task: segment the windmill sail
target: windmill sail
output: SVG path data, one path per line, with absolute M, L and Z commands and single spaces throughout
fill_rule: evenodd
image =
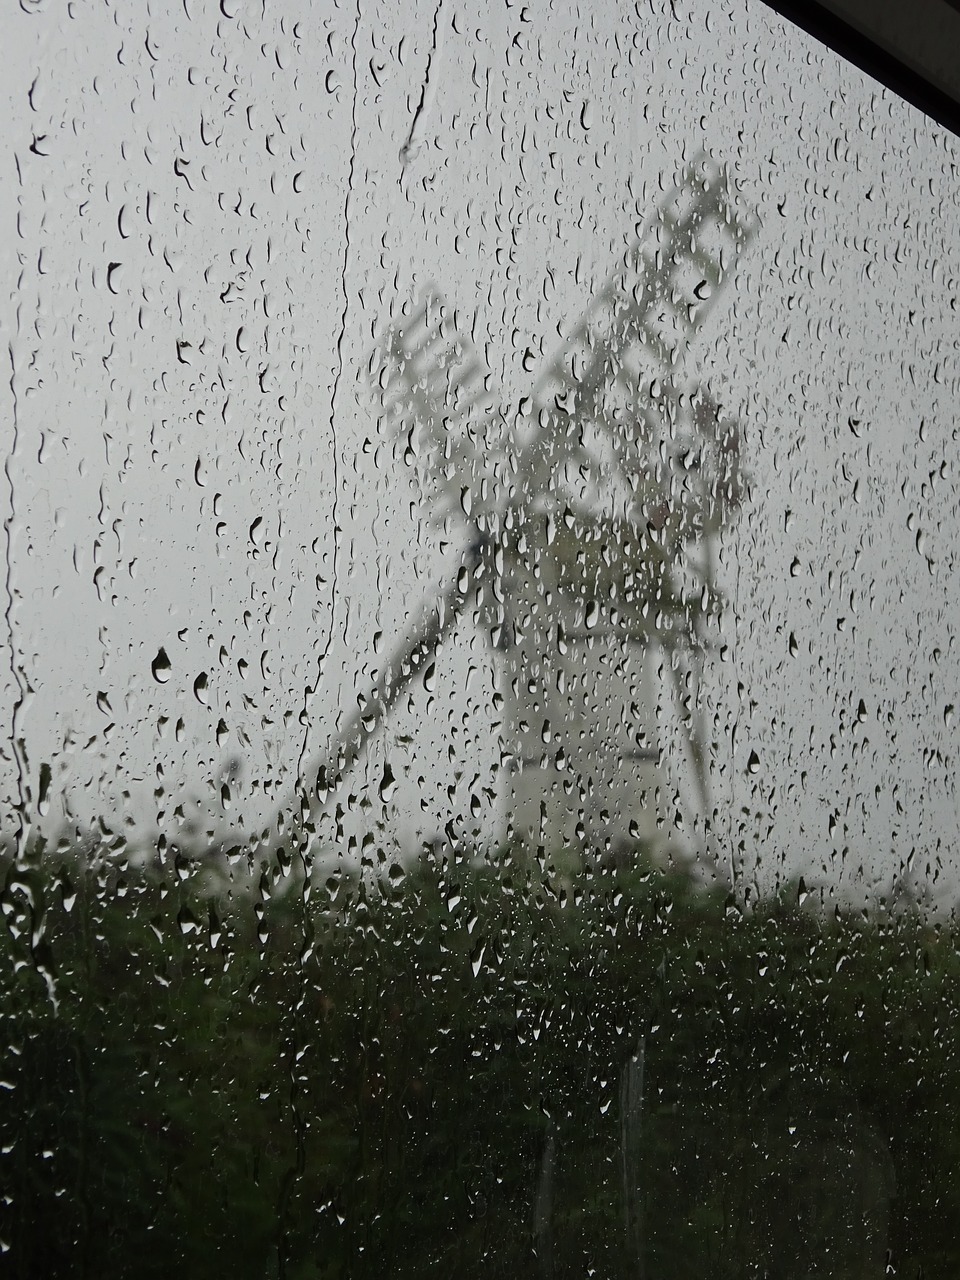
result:
M 469 336 L 461 330 L 459 319 L 436 288 L 431 285 L 420 298 L 412 312 L 389 330 L 378 354 L 384 414 L 406 442 L 406 460 L 417 464 L 417 471 L 427 489 L 427 499 L 437 519 L 451 513 L 458 514 L 463 485 L 483 473 L 487 459 L 485 431 L 496 404 L 486 388 L 486 371 Z
M 539 404 L 570 392 L 582 417 L 602 414 L 604 398 L 613 385 L 633 395 L 648 382 L 651 369 L 661 378 L 679 363 L 692 336 L 703 323 L 755 231 L 756 220 L 737 197 L 724 170 L 703 153 L 686 168 L 675 187 L 658 206 L 627 255 L 624 265 L 603 284 L 589 309 L 543 370 L 535 391 Z

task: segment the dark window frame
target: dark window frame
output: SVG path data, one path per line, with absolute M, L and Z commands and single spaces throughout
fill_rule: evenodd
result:
M 938 73 L 927 55 L 939 39 L 938 27 L 945 23 L 956 24 L 960 0 L 909 0 L 909 35 L 881 38 L 878 0 L 824 0 L 763 0 L 764 4 L 820 41 L 923 112 L 952 133 L 960 136 L 960 76 L 950 85 Z M 960 65 L 960 47 L 958 43 L 957 61 Z

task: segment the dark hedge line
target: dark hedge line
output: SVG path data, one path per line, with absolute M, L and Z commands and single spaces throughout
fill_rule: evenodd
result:
M 587 1277 L 901 1277 L 952 1280 L 960 1273 L 960 1073 L 958 1066 L 958 929 L 912 909 L 816 915 L 795 888 L 746 912 L 725 890 L 703 890 L 679 870 L 594 868 L 559 895 L 520 850 L 481 867 L 434 855 L 363 882 L 347 875 L 314 876 L 310 890 L 289 862 L 238 857 L 232 876 L 170 855 L 165 866 L 137 867 L 119 855 L 93 848 L 4 862 L 2 989 L 3 1268 L 14 1277 Z

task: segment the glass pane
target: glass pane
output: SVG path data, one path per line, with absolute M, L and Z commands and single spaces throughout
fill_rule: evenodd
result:
M 956 302 L 960 237 L 956 139 L 757 3 L 491 7 L 477 13 L 445 4 L 103 6 L 24 0 L 2 18 L 7 48 L 5 389 L 2 674 L 2 1246 L 13 1276 L 943 1276 L 957 1274 L 956 845 Z

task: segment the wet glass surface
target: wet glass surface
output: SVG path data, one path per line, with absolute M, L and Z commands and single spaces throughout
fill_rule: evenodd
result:
M 957 1273 L 957 899 L 956 310 L 960 233 L 956 139 L 759 4 L 423 5 L 22 3 L 1 20 L 8 48 L 5 214 L 3 561 L 0 770 L 3 929 L 0 1247 L 11 1275 L 363 1276 L 952 1277 Z

